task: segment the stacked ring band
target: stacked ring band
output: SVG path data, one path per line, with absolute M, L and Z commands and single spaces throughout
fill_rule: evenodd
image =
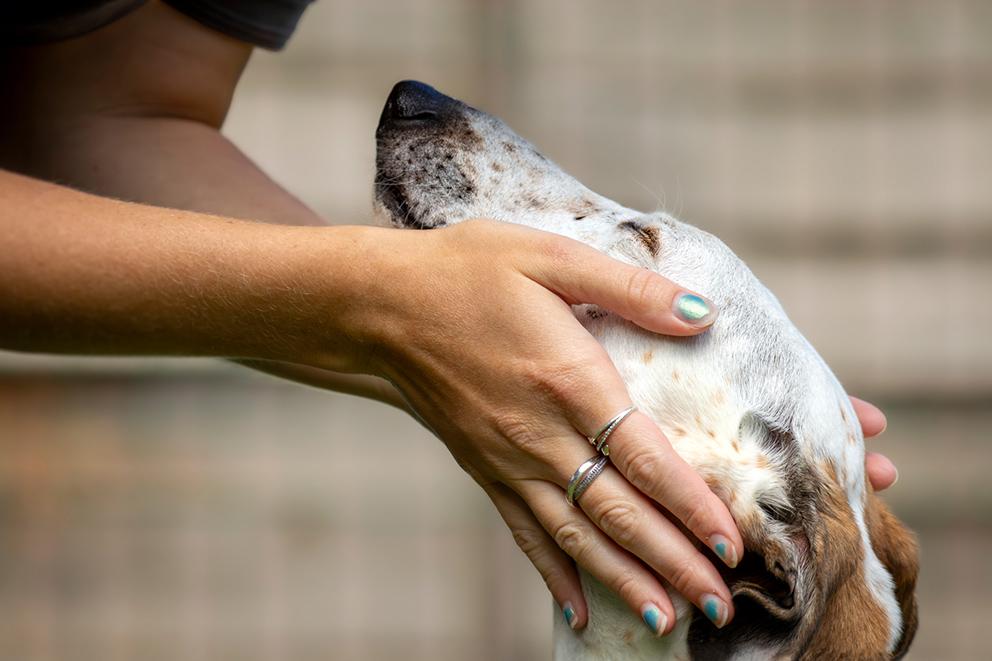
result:
M 632 406 L 615 415 L 594 437 L 588 437 L 589 442 L 604 456 L 609 456 L 610 450 L 607 441 L 609 437 L 622 422 L 632 413 L 636 410 L 636 407 Z
M 566 490 L 566 499 L 569 504 L 573 506 L 592 483 L 604 470 L 609 460 L 605 455 L 597 454 L 581 464 L 571 477 Z

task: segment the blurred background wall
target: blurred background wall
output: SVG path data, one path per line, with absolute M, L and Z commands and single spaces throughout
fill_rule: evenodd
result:
M 663 208 L 724 238 L 774 291 L 851 392 L 878 402 L 889 413 L 889 431 L 871 445 L 896 459 L 902 479 L 886 496 L 922 540 L 921 625 L 912 659 L 987 659 L 992 638 L 992 576 L 985 553 L 992 545 L 989 430 L 992 426 L 992 4 L 981 0 L 676 2 L 319 0 L 284 53 L 254 55 L 225 131 L 278 180 L 336 223 L 363 223 L 369 218 L 375 125 L 385 95 L 396 80 L 415 77 L 499 115 L 596 191 L 637 208 Z M 210 361 L 95 361 L 0 354 L 0 658 L 21 660 L 540 659 L 549 657 L 551 600 L 482 494 L 459 470 L 440 445 L 406 417 L 382 406 L 296 386 Z

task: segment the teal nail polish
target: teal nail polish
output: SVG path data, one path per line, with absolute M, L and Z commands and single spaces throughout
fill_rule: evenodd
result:
M 721 558 L 728 567 L 733 568 L 737 566 L 739 560 L 737 554 L 736 547 L 732 544 L 726 538 L 721 535 L 713 535 L 710 539 L 710 543 L 714 552 Z
M 574 609 L 570 602 L 566 602 L 563 607 L 562 610 L 565 622 L 569 627 L 574 629 L 576 621 L 576 617 Z
M 726 607 L 722 601 L 716 596 L 710 595 L 703 598 L 703 612 L 718 628 L 723 627 L 726 623 L 727 612 Z
M 668 618 L 658 607 L 653 604 L 648 604 L 642 610 L 642 619 L 655 635 L 661 635 L 667 627 Z
M 697 295 L 688 293 L 683 293 L 676 300 L 675 307 L 675 311 L 678 316 L 685 321 L 692 324 L 697 324 L 709 318 L 713 312 L 710 303 L 703 298 Z

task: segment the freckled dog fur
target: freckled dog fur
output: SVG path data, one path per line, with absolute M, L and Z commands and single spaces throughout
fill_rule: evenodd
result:
M 825 363 L 789 320 L 776 299 L 720 240 L 663 212 L 641 213 L 598 195 L 562 171 L 497 118 L 437 93 L 430 118 L 394 121 L 384 115 L 377 132 L 376 210 L 386 221 L 401 228 L 440 228 L 465 218 L 486 217 L 529 226 L 580 240 L 623 262 L 650 269 L 711 298 L 721 311 L 710 331 L 690 338 L 659 337 L 595 306 L 575 306 L 576 317 L 607 350 L 624 379 L 635 404 L 658 423 L 680 455 L 694 467 L 729 508 L 741 531 L 748 552 L 737 570 L 720 568 L 735 598 L 736 618 L 719 631 L 673 591 L 679 623 L 671 635 L 659 640 L 607 589 L 583 572 L 582 581 L 591 616 L 585 631 L 575 632 L 555 619 L 555 659 L 888 659 L 903 656 L 916 630 L 915 586 L 918 560 L 915 540 L 872 492 L 865 475 L 863 437 L 848 397 Z

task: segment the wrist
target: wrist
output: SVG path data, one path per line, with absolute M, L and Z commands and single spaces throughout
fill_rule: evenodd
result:
M 281 265 L 266 277 L 264 303 L 258 308 L 274 312 L 271 316 L 261 315 L 253 322 L 254 331 L 263 341 L 255 347 L 252 357 L 299 363 L 341 372 L 378 374 L 382 371 L 375 367 L 375 357 L 389 337 L 396 318 L 393 292 L 402 278 L 401 255 L 396 239 L 399 230 L 362 226 L 277 228 L 279 248 L 268 260 Z M 264 341 L 274 330 L 279 339 L 274 342 Z

